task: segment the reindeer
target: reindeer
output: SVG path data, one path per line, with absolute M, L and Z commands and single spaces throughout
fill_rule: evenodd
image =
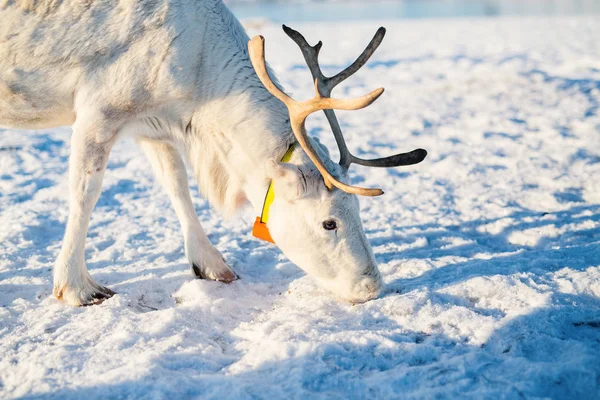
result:
M 54 297 L 74 306 L 98 304 L 115 293 L 95 282 L 86 269 L 84 250 L 90 216 L 101 191 L 101 185 L 111 148 L 120 137 L 134 137 L 149 159 L 156 176 L 168 194 L 183 230 L 185 254 L 196 277 L 229 283 L 238 278 L 206 236 L 196 216 L 188 188 L 184 158 L 190 164 L 202 193 L 213 206 L 229 217 L 249 203 L 260 216 L 254 226 L 254 235 L 276 243 L 287 257 L 341 299 L 360 303 L 377 297 L 383 283 L 361 223 L 357 195 L 376 196 L 384 193 L 379 189 L 367 189 L 349 185 L 347 172 L 351 163 L 377 167 L 408 165 L 422 161 L 427 153 L 422 149 L 377 160 L 363 160 L 349 153 L 333 109 L 354 110 L 368 106 L 382 94 L 382 88 L 356 100 L 330 99 L 332 89 L 363 66 L 382 41 L 385 31 L 382 27 L 358 59 L 348 68 L 332 78 L 324 77 L 317 61 L 322 42 L 312 48 L 300 33 L 284 26 L 285 32 L 298 44 L 313 76 L 317 94 L 313 100 L 298 102 L 287 96 L 270 76 L 264 57 L 264 38 L 249 39 L 240 23 L 220 0 L 88 0 L 8 0 L 0 4 L 0 126 L 23 129 L 40 129 L 72 124 L 71 150 L 69 164 L 69 214 L 63 243 L 54 268 Z M 333 163 L 322 143 L 306 135 L 305 118 L 317 110 L 324 110 L 340 150 L 341 162 Z

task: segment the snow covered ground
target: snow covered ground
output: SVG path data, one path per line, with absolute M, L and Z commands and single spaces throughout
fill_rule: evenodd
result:
M 250 237 L 252 213 L 230 221 L 222 220 L 193 189 L 197 213 L 210 237 L 243 279 L 230 285 L 193 279 L 185 260 L 177 219 L 141 152 L 129 141 L 120 142 L 112 154 L 101 198 L 93 215 L 85 254 L 93 277 L 119 293 L 98 307 L 67 308 L 51 296 L 51 269 L 60 245 L 67 215 L 66 180 L 69 128 L 36 132 L 6 131 L 0 135 L 0 398 L 169 398 L 192 397 L 239 398 L 457 398 L 598 398 L 600 394 L 600 53 L 600 19 L 588 17 L 402 21 L 380 23 L 388 28 L 387 38 L 365 70 L 357 74 L 337 95 L 354 97 L 378 86 L 386 86 L 386 94 L 366 111 L 340 114 L 351 149 L 363 156 L 381 156 L 422 146 L 430 152 L 425 162 L 414 167 L 385 171 L 353 167 L 353 182 L 384 187 L 384 197 L 361 200 L 363 220 L 388 288 L 379 299 L 358 306 L 338 302 L 318 287 L 273 246 Z M 337 72 L 363 49 L 380 22 L 293 24 L 313 42 L 324 39 L 323 62 L 329 73 Z M 259 27 L 267 42 L 267 56 L 284 85 L 299 98 L 312 95 L 310 76 L 296 47 L 275 24 Z M 310 130 L 333 149 L 335 145 L 322 116 L 310 119 Z

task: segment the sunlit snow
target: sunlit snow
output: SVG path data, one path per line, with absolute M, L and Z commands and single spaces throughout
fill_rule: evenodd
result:
M 422 164 L 390 171 L 352 167 L 352 182 L 385 189 L 384 197 L 361 199 L 363 221 L 387 287 L 379 299 L 360 305 L 338 302 L 290 262 L 274 246 L 250 237 L 252 212 L 226 222 L 192 189 L 198 215 L 208 235 L 242 279 L 230 285 L 193 279 L 183 253 L 183 243 L 178 221 L 163 190 L 155 182 L 148 163 L 133 141 L 121 141 L 112 153 L 102 195 L 91 220 L 86 252 L 88 267 L 94 279 L 119 293 L 99 306 L 74 309 L 52 298 L 52 263 L 58 253 L 67 216 L 67 164 L 70 128 L 31 132 L 8 130 L 0 134 L 0 398 L 49 396 L 62 399 L 215 397 L 220 398 L 457 398 L 462 395 L 478 398 L 599 398 L 600 388 L 600 18 L 580 17 L 517 18 L 292 24 L 312 43 L 323 39 L 322 60 L 326 73 L 337 73 L 357 56 L 380 24 L 388 28 L 387 38 L 369 64 L 333 94 L 339 97 L 359 96 L 381 85 L 387 90 L 381 99 L 364 111 L 339 113 L 351 149 L 359 156 L 374 157 L 424 147 L 430 154 Z M 267 57 L 282 83 L 297 99 L 312 96 L 311 78 L 298 49 L 275 24 L 258 24 L 249 29 L 266 37 Z M 333 150 L 336 145 L 321 114 L 308 120 L 310 130 Z

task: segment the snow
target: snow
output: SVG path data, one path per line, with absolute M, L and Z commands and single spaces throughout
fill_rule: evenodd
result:
M 93 277 L 119 294 L 97 307 L 69 308 L 51 297 L 51 266 L 58 252 L 67 216 L 68 128 L 31 132 L 7 130 L 0 135 L 0 398 L 309 398 L 458 398 L 598 398 L 600 394 L 600 51 L 598 17 L 578 17 L 392 21 L 380 24 L 388 28 L 388 36 L 368 66 L 337 91 L 337 96 L 356 96 L 381 85 L 387 87 L 384 96 L 364 112 L 339 112 L 351 148 L 361 156 L 382 156 L 423 146 L 430 154 L 421 165 L 386 171 L 353 167 L 353 182 L 385 188 L 384 197 L 361 200 L 364 225 L 387 285 L 381 298 L 359 305 L 338 302 L 280 254 L 276 247 L 250 237 L 251 212 L 228 222 L 211 210 L 194 188 L 195 207 L 207 233 L 242 279 L 230 285 L 193 279 L 183 254 L 179 224 L 162 189 L 155 183 L 148 163 L 133 142 L 123 141 L 114 149 L 104 184 L 105 189 L 93 215 L 85 254 Z M 322 59 L 328 73 L 335 73 L 358 55 L 380 22 L 294 24 L 312 43 L 323 38 Z M 299 99 L 313 94 L 309 75 L 298 50 L 276 25 L 257 26 L 267 41 L 267 57 L 283 84 Z M 335 149 L 323 116 L 310 118 L 310 132 Z

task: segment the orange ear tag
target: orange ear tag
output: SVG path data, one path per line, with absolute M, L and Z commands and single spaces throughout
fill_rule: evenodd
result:
M 252 234 L 253 236 L 262 240 L 264 240 L 274 244 L 275 243 L 272 238 L 266 224 L 262 222 L 260 217 L 257 217 L 253 227 Z

